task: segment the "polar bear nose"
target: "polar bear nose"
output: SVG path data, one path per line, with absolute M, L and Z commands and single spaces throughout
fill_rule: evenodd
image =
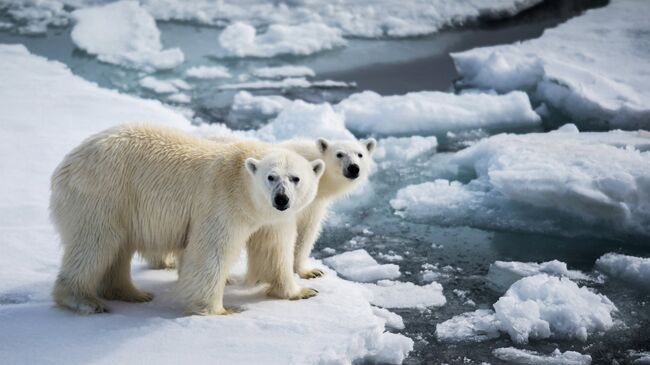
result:
M 275 195 L 274 200 L 274 204 L 273 204 L 275 208 L 281 211 L 288 209 L 289 205 L 289 200 L 288 196 L 282 193 Z
M 347 167 L 345 176 L 348 178 L 352 179 L 356 179 L 359 175 L 360 168 L 359 167 L 357 164 L 352 164 Z

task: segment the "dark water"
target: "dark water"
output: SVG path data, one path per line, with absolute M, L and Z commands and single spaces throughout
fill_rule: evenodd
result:
M 406 364 L 471 363 L 502 363 L 491 355 L 493 348 L 513 346 L 507 337 L 480 343 L 442 344 L 435 339 L 435 325 L 458 314 L 481 308 L 489 308 L 500 296 L 486 288 L 485 278 L 489 265 L 496 260 L 541 262 L 556 259 L 566 262 L 570 268 L 591 272 L 596 259 L 606 252 L 617 252 L 640 256 L 650 256 L 648 239 L 594 234 L 569 237 L 521 232 L 496 231 L 484 227 L 444 226 L 436 222 L 418 223 L 406 221 L 394 215 L 388 202 L 401 187 L 439 177 L 452 178 L 418 170 L 418 166 L 431 167 L 431 156 L 424 156 L 418 161 L 379 172 L 370 179 L 378 197 L 370 202 L 359 202 L 356 207 L 336 210 L 337 223 L 327 226 L 314 250 L 317 257 L 323 247 L 333 247 L 339 252 L 355 248 L 364 248 L 374 256 L 391 250 L 405 257 L 400 264 L 402 280 L 422 283 L 420 272 L 423 264 L 449 265 L 462 269 L 441 280 L 447 300 L 446 306 L 424 310 L 394 310 L 405 319 L 406 329 L 401 332 L 415 340 L 415 350 L 407 360 Z M 221 29 L 183 23 L 159 23 L 165 47 L 181 47 L 188 61 L 177 70 L 155 73 L 160 78 L 181 77 L 185 68 L 195 65 L 224 64 L 235 76 L 245 74 L 256 67 L 290 63 L 308 66 L 316 70 L 317 78 L 356 82 L 358 87 L 352 90 L 310 89 L 260 90 L 255 94 L 277 94 L 314 102 L 336 102 L 358 90 L 373 90 L 382 94 L 396 94 L 424 90 L 449 90 L 457 76 L 449 53 L 482 46 L 508 43 L 538 37 L 544 30 L 577 15 L 585 9 L 606 5 L 603 0 L 550 0 L 509 20 L 475 23 L 461 29 L 450 29 L 435 35 L 397 40 L 384 39 L 380 40 L 350 39 L 347 47 L 306 57 L 282 57 L 269 60 L 251 59 L 216 60 L 212 54 Z M 587 343 L 549 340 L 531 342 L 527 347 L 547 354 L 557 347 L 563 351 L 572 350 L 590 354 L 596 363 L 630 363 L 625 350 L 650 350 L 650 295 L 636 291 L 620 283 L 608 281 L 593 288 L 608 296 L 619 308 L 616 318 L 626 324 L 625 328 L 617 328 L 605 334 L 591 335 Z M 74 46 L 70 39 L 70 28 L 50 29 L 45 36 L 23 36 L 0 31 L 0 43 L 23 43 L 34 53 L 65 63 L 74 73 L 105 87 L 148 98 L 163 98 L 138 86 L 137 81 L 145 74 L 100 62 Z M 234 91 L 219 90 L 220 85 L 234 80 L 193 81 L 192 101 L 188 106 L 198 118 L 208 122 L 221 122 L 238 129 L 251 129 L 268 121 L 258 116 L 239 115 L 230 111 Z M 451 289 L 469 290 L 468 298 L 477 303 L 476 307 L 467 305 Z M 361 245 L 352 247 L 348 241 L 357 237 Z M 362 233 L 367 227 L 373 234 Z M 433 243 L 442 247 L 432 249 Z

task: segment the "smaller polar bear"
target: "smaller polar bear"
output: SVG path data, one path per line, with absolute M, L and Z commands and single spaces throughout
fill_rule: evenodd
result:
M 337 140 L 331 141 L 321 138 L 316 141 L 303 139 L 290 140 L 278 144 L 278 146 L 294 151 L 309 160 L 316 159 L 323 159 L 327 166 L 320 180 L 317 195 L 313 202 L 297 215 L 297 233 L 294 256 L 292 263 L 294 272 L 298 273 L 301 278 L 314 278 L 323 275 L 322 269 L 308 267 L 308 258 L 320 234 L 321 226 L 330 204 L 336 199 L 350 192 L 367 179 L 372 163 L 372 158 L 376 145 L 376 140 L 372 138 L 360 141 L 346 140 Z M 247 242 L 248 266 L 246 282 L 252 284 L 259 282 L 273 283 L 274 273 L 267 268 L 282 264 L 268 265 L 268 262 L 280 262 L 278 255 L 272 250 L 279 247 L 290 238 L 279 234 L 277 226 L 268 225 L 254 233 Z M 154 256 L 150 255 L 145 257 L 152 268 L 172 268 L 174 264 L 174 256 L 162 254 Z M 208 139 L 224 144 L 236 143 L 241 140 L 232 136 L 215 136 Z
M 223 306 L 223 292 L 229 269 L 251 234 L 266 225 L 273 225 L 284 240 L 295 240 L 295 215 L 313 201 L 325 165 L 319 158 L 311 162 L 292 151 L 251 141 L 223 144 L 169 129 L 142 125 L 126 125 L 112 128 L 90 137 L 66 156 L 53 175 L 50 207 L 52 219 L 60 234 L 64 247 L 62 265 L 53 290 L 53 297 L 57 304 L 81 313 L 97 313 L 107 311 L 100 298 L 137 302 L 152 300 L 152 295 L 135 288 L 130 277 L 130 263 L 134 253 L 184 252 L 179 269 L 179 290 L 188 301 L 187 312 L 206 315 L 230 313 Z M 273 295 L 296 300 L 315 295 L 315 290 L 298 286 L 289 267 L 266 268 L 273 273 Z M 293 245 L 284 244 L 285 250 L 274 249 L 287 260 L 293 260 Z

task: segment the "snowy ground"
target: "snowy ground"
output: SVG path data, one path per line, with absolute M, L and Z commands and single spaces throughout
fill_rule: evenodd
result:
M 24 47 L 0 45 L 0 161 L 5 177 L 0 182 L 0 316 L 0 363 L 132 363 L 139 361 L 214 363 L 258 363 L 262 353 L 266 363 L 487 363 L 578 364 L 644 361 L 650 351 L 650 292 L 648 288 L 650 217 L 650 146 L 646 33 L 648 1 L 616 0 L 545 31 L 541 38 L 508 45 L 468 50 L 452 55 L 462 80 L 434 91 L 415 80 L 423 70 L 409 67 L 439 54 L 445 58 L 455 38 L 493 33 L 492 27 L 445 32 L 447 27 L 523 13 L 522 23 L 536 23 L 525 10 L 539 1 L 504 0 L 492 3 L 440 1 L 376 2 L 292 2 L 291 7 L 253 0 L 239 2 L 123 1 L 115 3 L 78 0 L 0 1 L 0 42 L 25 43 L 31 54 Z M 185 316 L 172 295 L 176 273 L 147 270 L 139 261 L 133 264 L 135 282 L 158 296 L 149 304 L 110 303 L 111 315 L 82 318 L 52 307 L 49 294 L 62 250 L 47 217 L 48 177 L 64 153 L 88 135 L 118 122 L 151 120 L 202 135 L 230 134 L 272 142 L 295 137 L 351 138 L 372 135 L 379 139 L 370 183 L 336 204 L 313 254 L 328 276 L 308 282 L 321 293 L 310 300 L 292 302 L 267 299 L 261 287 L 230 286 L 225 303 L 244 308 L 239 315 L 212 318 Z M 380 72 L 374 76 L 388 86 L 379 91 L 362 87 L 363 72 L 377 66 L 417 75 L 397 82 Z M 118 32 L 103 31 L 113 18 L 120 20 Z M 441 34 L 405 39 L 400 37 L 437 32 Z M 541 8 L 561 7 L 558 2 L 548 1 Z M 43 37 L 25 37 L 18 33 L 42 33 Z M 577 7 L 579 2 L 566 1 L 562 6 Z M 242 275 L 242 261 L 234 274 Z

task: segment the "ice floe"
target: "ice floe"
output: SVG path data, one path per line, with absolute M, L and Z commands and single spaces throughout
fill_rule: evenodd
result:
M 200 79 L 228 78 L 232 77 L 232 76 L 227 68 L 223 66 L 197 66 L 189 68 L 185 72 L 185 76 Z
M 139 85 L 144 88 L 160 94 L 176 93 L 180 90 L 187 90 L 191 89 L 191 86 L 181 79 L 170 79 L 164 80 L 158 79 L 152 76 L 146 76 L 139 81 Z
M 347 43 L 342 37 L 340 31 L 320 23 L 306 23 L 295 25 L 286 25 L 276 24 L 270 25 L 264 33 L 258 35 L 255 26 L 240 22 L 236 22 L 225 28 L 219 37 L 220 48 L 217 56 L 222 57 L 272 57 L 285 54 L 306 56 L 321 51 L 343 46 Z
M 439 283 L 435 282 L 426 285 L 420 286 L 410 282 L 403 282 L 388 280 L 379 280 L 376 284 L 372 283 L 359 284 L 369 291 L 369 301 L 374 305 L 385 308 L 415 308 L 424 309 L 428 307 L 437 307 L 446 304 L 446 299 L 442 292 L 443 288 Z
M 245 111 L 259 113 L 267 115 L 271 115 L 278 114 L 292 103 L 291 100 L 279 95 L 261 96 L 254 95 L 247 91 L 243 90 L 235 94 L 231 108 L 235 111 Z
M 51 363 L 55 353 L 57 363 L 86 363 L 98 360 L 114 363 L 154 361 L 163 364 L 178 363 L 178 347 L 185 348 L 186 360 L 199 364 L 212 363 L 217 359 L 226 363 L 259 363 L 260 359 L 269 364 L 304 363 L 351 363 L 356 360 L 384 363 L 401 363 L 413 347 L 413 341 L 404 335 L 385 332 L 386 321 L 398 326 L 395 318 L 384 313 L 377 315 L 367 299 L 368 294 L 358 284 L 342 280 L 332 273 L 308 283 L 320 291 L 318 297 L 300 301 L 273 300 L 266 297 L 263 288 L 246 288 L 235 285 L 226 289 L 226 304 L 244 307 L 244 312 L 232 316 L 216 317 L 186 316 L 171 294 L 176 277 L 175 272 L 146 270 L 140 265 L 134 264 L 134 278 L 137 285 L 155 293 L 158 297 L 148 304 L 111 302 L 111 314 L 92 316 L 77 316 L 52 306 L 50 291 L 57 272 L 61 252 L 58 238 L 48 219 L 49 182 L 50 174 L 66 153 L 89 135 L 121 122 L 148 120 L 196 133 L 200 130 L 185 118 L 156 101 L 145 100 L 103 89 L 72 74 L 63 64 L 32 55 L 22 46 L 0 45 L 0 79 L 4 80 L 0 93 L 0 108 L 3 112 L 0 139 L 0 163 L 3 167 L 3 177 L 0 181 L 0 246 L 4 248 L 0 260 L 0 296 L 3 300 L 0 310 L 2 345 L 13 350 L 3 354 L 3 361 L 10 363 Z
M 497 348 L 491 353 L 497 358 L 511 364 L 538 365 L 590 365 L 592 360 L 590 355 L 584 355 L 578 352 L 572 351 L 561 352 L 558 348 L 548 355 L 540 354 L 539 352 L 511 347 L 505 348 Z
M 352 88 L 356 86 L 354 83 L 349 83 L 340 81 L 328 80 L 311 81 L 301 77 L 295 77 L 293 78 L 287 78 L 279 80 L 262 80 L 238 83 L 221 85 L 219 89 L 276 89 L 299 88 Z
M 258 68 L 253 70 L 252 74 L 257 77 L 262 78 L 276 78 L 299 77 L 312 77 L 316 75 L 313 69 L 305 66 L 301 66 L 285 65 L 287 66 L 269 67 L 264 67 Z
M 536 275 L 542 273 L 558 276 L 562 276 L 567 277 L 573 280 L 590 280 L 589 276 L 577 270 L 568 270 L 566 263 L 556 260 L 540 263 L 528 262 L 519 262 L 513 261 L 509 262 L 503 261 L 496 261 L 490 265 L 487 276 L 488 286 L 498 292 L 504 292 L 515 282 L 524 277 Z
M 437 338 L 446 341 L 463 341 L 468 340 L 481 341 L 496 337 L 497 330 L 508 334 L 513 342 L 520 344 L 526 343 L 532 339 L 542 339 L 546 338 L 587 340 L 589 334 L 609 330 L 615 324 L 611 314 L 616 311 L 616 307 L 606 296 L 595 293 L 586 287 L 581 287 L 569 279 L 540 274 L 521 279 L 513 284 L 504 295 L 493 306 L 495 311 L 482 309 L 472 312 L 461 314 L 437 325 Z
M 515 90 L 527 90 L 531 97 L 568 116 L 583 128 L 602 129 L 624 128 L 629 129 L 647 128 L 650 117 L 650 75 L 647 71 L 647 61 L 650 57 L 650 50 L 643 42 L 650 29 L 647 15 L 650 11 L 650 1 L 612 0 L 607 6 L 589 11 L 564 23 L 553 29 L 546 30 L 540 38 L 516 44 L 475 49 L 452 55 L 464 86 L 498 90 L 504 92 Z
M 119 1 L 110 4 L 78 10 L 71 13 L 75 23 L 71 33 L 72 40 L 77 47 L 93 55 L 97 56 L 99 60 L 117 65 L 151 71 L 158 69 L 171 69 L 184 62 L 184 55 L 179 48 L 175 48 L 163 50 L 160 38 L 160 32 L 153 17 L 135 1 Z
M 650 258 L 645 258 L 612 253 L 607 253 L 599 258 L 596 262 L 596 268 L 611 278 L 622 280 L 638 286 L 646 290 L 650 290 Z
M 331 256 L 323 260 L 324 263 L 332 268 L 343 277 L 347 279 L 359 282 L 372 282 L 383 279 L 393 279 L 398 278 L 401 274 L 398 265 L 392 264 L 380 264 L 363 249 L 346 252 L 333 256 Z
M 474 226 L 567 234 L 589 233 L 598 229 L 598 224 L 605 224 L 611 235 L 612 231 L 646 235 L 650 233 L 650 133 L 644 131 L 632 132 L 617 131 L 580 133 L 574 125 L 567 125 L 556 131 L 521 135 L 504 134 L 487 138 L 454 155 L 449 163 L 476 177 L 468 183 L 441 180 L 408 186 L 399 190 L 391 204 L 401 216 L 421 220 L 435 220 L 450 224 L 470 224 Z M 554 220 L 552 215 L 565 217 Z M 572 224 L 566 224 L 565 219 L 571 220 Z
M 442 135 L 449 132 L 480 128 L 501 131 L 511 128 L 530 128 L 539 126 L 541 119 L 533 110 L 526 94 L 522 92 L 514 92 L 504 95 L 483 94 L 469 93 L 457 95 L 449 93 L 430 91 L 414 92 L 403 95 L 383 96 L 371 91 L 366 91 L 349 96 L 335 107 L 344 114 L 347 127 L 356 132 L 380 135 Z

